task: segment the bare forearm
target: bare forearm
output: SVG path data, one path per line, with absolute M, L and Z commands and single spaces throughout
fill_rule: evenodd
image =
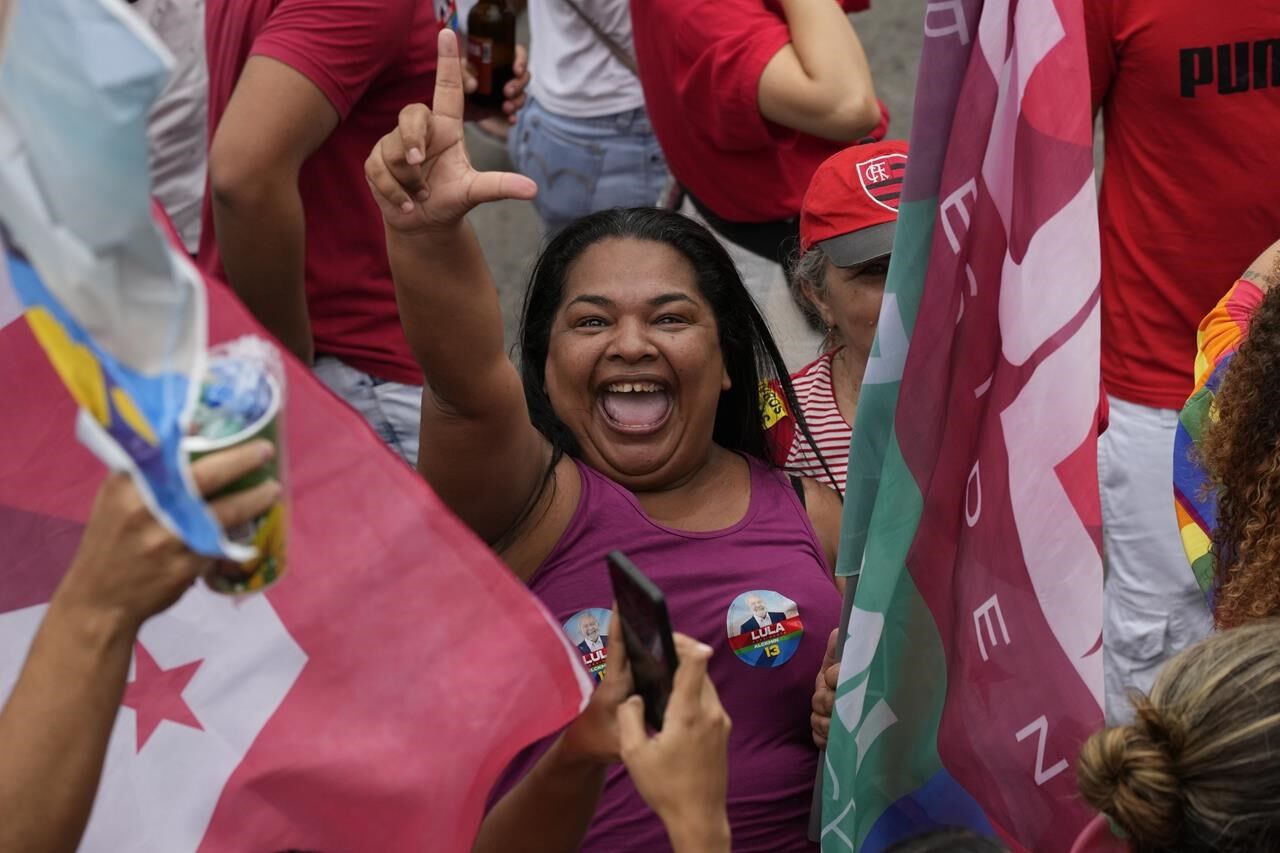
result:
M 230 284 L 252 314 L 286 347 L 306 363 L 311 363 L 314 355 L 305 288 L 305 218 L 303 205 L 294 179 L 274 179 L 271 184 L 213 193 L 212 204 L 219 251 Z
M 461 415 L 489 412 L 494 406 L 494 390 L 485 379 L 510 368 L 504 348 L 502 317 L 498 295 L 480 246 L 469 224 L 463 219 L 454 229 L 409 235 L 387 229 L 387 248 L 396 288 L 401 320 L 408 342 L 425 375 L 431 393 Z
M 473 853 L 549 853 L 577 851 L 595 812 L 605 779 L 605 766 L 598 763 L 569 757 L 562 737 L 544 755 L 529 773 L 486 816 L 473 848 Z
M 71 609 L 55 594 L 13 691 L 0 716 L 0 815 L 0 852 L 74 850 L 86 825 L 96 792 L 108 741 L 124 689 L 135 631 L 119 621 Z
M 1280 239 L 1265 250 L 1249 267 L 1242 275 L 1241 278 L 1255 283 L 1263 292 L 1267 292 L 1273 287 L 1280 283 Z
M 864 50 L 843 9 L 835 0 L 781 0 L 791 36 L 791 42 L 808 76 L 813 80 L 834 83 L 838 81 L 847 86 L 854 86 L 859 79 L 870 79 L 870 72 Z
M 674 853 L 728 853 L 731 849 L 731 836 L 727 816 L 721 812 L 713 815 L 707 815 L 695 820 L 675 821 L 666 824 L 667 829 Z
M 792 41 L 767 66 L 761 81 L 760 100 L 765 117 L 796 129 L 841 141 L 849 141 L 865 135 L 873 129 L 879 118 L 871 72 L 860 40 L 840 5 L 832 0 L 781 0 Z

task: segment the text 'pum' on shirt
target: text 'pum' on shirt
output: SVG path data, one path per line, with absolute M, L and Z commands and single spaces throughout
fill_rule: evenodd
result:
M 1179 51 L 1180 77 L 1180 92 L 1182 97 L 1195 98 L 1198 89 L 1216 83 L 1218 94 L 1237 94 L 1253 89 L 1280 87 L 1280 37 L 1252 42 L 1239 42 L 1202 47 L 1184 48 Z

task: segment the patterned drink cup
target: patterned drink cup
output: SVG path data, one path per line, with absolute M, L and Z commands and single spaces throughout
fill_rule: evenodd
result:
M 268 439 L 278 450 L 269 462 L 226 487 L 210 499 L 251 488 L 268 479 L 280 479 L 281 450 L 280 435 L 281 388 L 277 380 L 260 365 L 227 358 L 210 362 L 209 376 L 229 369 L 238 374 L 241 380 L 248 375 L 255 386 L 252 390 L 254 400 L 234 399 L 221 401 L 231 417 L 240 414 L 253 418 L 250 423 L 230 434 L 187 436 L 182 443 L 193 462 L 205 455 L 261 438 Z M 245 524 L 226 531 L 227 538 L 237 544 L 255 547 L 259 554 L 243 563 L 220 558 L 205 576 L 206 585 L 218 593 L 237 594 L 260 591 L 284 576 L 286 562 L 286 507 L 283 496 L 268 511 Z M 218 423 L 201 425 L 202 432 L 225 432 L 216 429 Z M 206 380 L 207 395 L 210 380 Z

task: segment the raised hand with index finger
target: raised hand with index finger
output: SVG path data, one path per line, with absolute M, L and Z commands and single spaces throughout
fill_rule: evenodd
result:
M 519 174 L 500 172 L 477 172 L 471 165 L 465 146 L 463 124 L 464 102 L 463 75 L 456 34 L 446 28 L 439 34 L 437 75 L 432 109 L 422 104 L 407 105 L 400 113 L 398 126 L 376 143 L 365 164 L 366 177 L 389 229 L 407 233 L 454 227 L 472 208 L 484 203 L 508 198 L 530 200 L 536 193 L 536 183 Z

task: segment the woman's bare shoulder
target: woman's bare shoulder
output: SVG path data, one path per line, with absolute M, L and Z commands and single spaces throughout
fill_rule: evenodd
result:
M 805 494 L 806 511 L 823 550 L 830 570 L 834 572 L 839 542 L 841 520 L 843 508 L 841 497 L 834 489 L 813 479 L 803 478 L 803 483 Z
M 579 504 L 582 492 L 582 476 L 577 466 L 569 456 L 562 456 L 549 473 L 547 482 L 530 511 L 505 544 L 499 543 L 499 555 L 522 581 L 528 583 L 537 570 L 552 552 L 571 522 Z

